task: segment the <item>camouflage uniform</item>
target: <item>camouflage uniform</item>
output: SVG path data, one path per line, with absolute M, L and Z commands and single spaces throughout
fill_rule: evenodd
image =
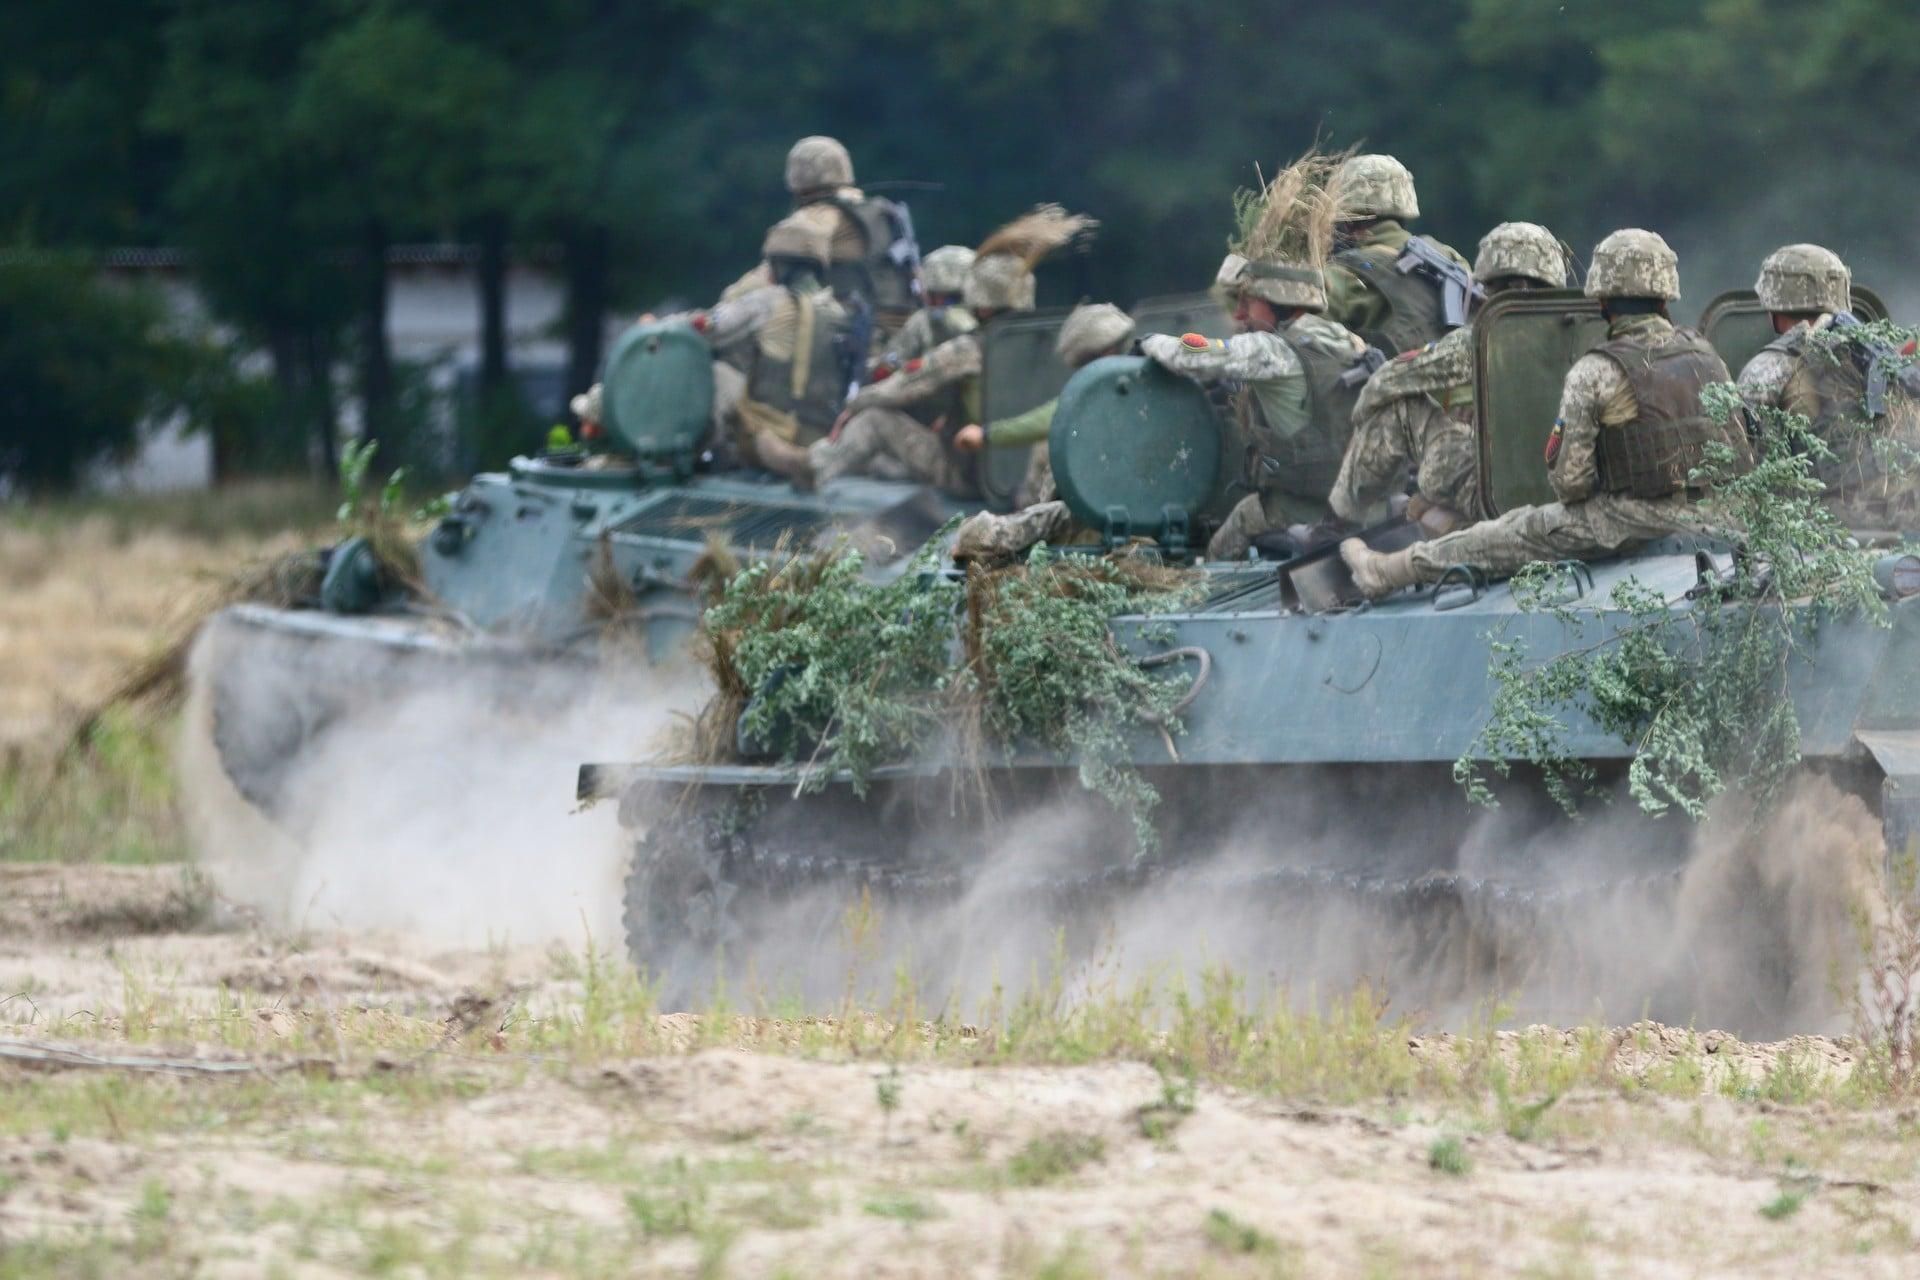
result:
M 1705 423 L 1699 402 L 1700 388 L 1727 377 L 1724 365 L 1698 335 L 1677 329 L 1661 314 L 1618 315 L 1610 324 L 1608 342 L 1577 360 L 1564 379 L 1560 411 L 1546 450 L 1549 478 L 1559 502 L 1513 509 L 1500 517 L 1394 553 L 1378 553 L 1352 538 L 1341 549 L 1362 591 L 1373 597 L 1418 581 L 1437 581 L 1451 566 L 1470 565 L 1497 576 L 1509 575 L 1531 562 L 1611 556 L 1638 542 L 1674 533 L 1706 531 L 1707 525 L 1682 474 L 1689 456 L 1659 433 L 1680 426 L 1739 449 L 1744 439 L 1736 426 Z M 1671 299 L 1678 297 L 1677 260 L 1661 238 L 1644 230 L 1614 232 L 1596 248 L 1586 290 L 1591 297 Z M 1633 440 L 1657 441 L 1664 452 L 1647 472 L 1626 468 L 1611 475 L 1601 461 L 1610 451 L 1622 457 Z M 1641 404 L 1634 389 L 1637 376 L 1664 398 L 1659 408 Z
M 882 361 L 895 370 L 910 360 L 924 355 L 951 338 L 976 330 L 979 321 L 963 306 L 944 303 L 935 306 L 930 303 L 914 313 L 895 336 Z M 926 255 L 921 268 L 922 293 L 928 298 L 957 296 L 964 290 L 966 276 L 975 258 L 974 250 L 962 246 L 945 245 Z
M 977 469 L 973 459 L 951 448 L 943 434 L 918 421 L 908 409 L 926 411 L 950 429 L 978 419 L 981 346 L 976 334 L 965 334 L 946 342 L 929 353 L 918 368 L 862 388 L 845 406 L 851 415 L 834 438 L 815 441 L 808 450 L 813 477 L 821 483 L 852 473 L 935 485 L 954 497 L 978 497 Z
M 1237 397 L 1252 404 L 1270 431 L 1282 438 L 1300 437 L 1315 425 L 1314 401 L 1306 366 L 1295 344 L 1351 362 L 1364 354 L 1365 346 L 1358 337 L 1327 318 L 1306 311 L 1278 332 L 1250 332 L 1212 341 L 1198 336 L 1149 335 L 1140 340 L 1140 352 L 1169 370 L 1204 381 L 1238 383 Z M 1328 517 L 1326 501 L 1268 484 L 1236 505 L 1210 541 L 1207 554 L 1210 559 L 1236 559 L 1244 556 L 1257 536 L 1298 523 L 1316 523 Z
M 1390 355 L 1435 341 L 1446 332 L 1437 289 L 1423 276 L 1400 273 L 1395 265 L 1412 236 L 1403 223 L 1420 215 L 1411 175 L 1393 156 L 1360 155 L 1349 158 L 1341 168 L 1342 221 L 1371 221 L 1358 240 L 1340 249 L 1326 267 L 1327 315 Z M 1468 263 L 1458 252 L 1431 237 L 1421 237 L 1464 268 Z
M 1849 527 L 1860 529 L 1905 528 L 1915 520 L 1914 470 L 1920 459 L 1920 409 L 1891 385 L 1885 417 L 1876 422 L 1867 416 L 1865 358 L 1831 327 L 1834 314 L 1851 310 L 1851 275 L 1842 261 L 1827 249 L 1805 244 L 1784 246 L 1765 260 L 1755 289 L 1763 306 L 1777 315 L 1803 316 L 1753 357 L 1741 372 L 1738 385 L 1749 405 L 1801 415 L 1835 456 L 1814 462 L 1814 473 L 1827 487 L 1826 505 Z M 1876 449 L 1875 441 L 1890 442 L 1893 447 Z
M 1469 325 L 1387 363 L 1371 377 L 1354 410 L 1354 434 L 1328 502 L 1337 516 L 1359 522 L 1402 487 L 1411 471 L 1417 488 L 1408 514 L 1434 535 L 1492 517 L 1481 496 L 1472 330 Z M 1545 228 L 1529 223 L 1502 223 L 1482 238 L 1473 268 L 1474 280 L 1488 286 L 1518 279 L 1549 288 L 1565 286 L 1568 268 L 1560 243 Z

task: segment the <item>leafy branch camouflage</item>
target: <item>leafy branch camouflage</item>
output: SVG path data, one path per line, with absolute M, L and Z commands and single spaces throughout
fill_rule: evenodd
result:
M 1861 612 L 1885 625 L 1886 609 L 1872 578 L 1870 559 L 1824 502 L 1825 488 L 1813 471 L 1828 450 L 1803 417 L 1773 409 L 1760 409 L 1757 465 L 1736 475 L 1731 449 L 1716 444 L 1696 478 L 1711 490 L 1706 502 L 1720 525 L 1742 531 L 1731 569 L 1672 599 L 1631 577 L 1614 588 L 1608 603 L 1622 621 L 1595 635 L 1599 614 L 1570 606 L 1565 567 L 1535 562 L 1513 578 L 1513 597 L 1522 613 L 1548 613 L 1588 640 L 1540 664 L 1529 663 L 1525 641 L 1491 635 L 1494 708 L 1474 745 L 1453 765 L 1456 779 L 1476 803 L 1494 803 L 1485 769 L 1505 777 L 1516 760 L 1540 770 L 1551 795 L 1570 813 L 1593 787 L 1593 770 L 1566 749 L 1566 718 L 1581 714 L 1634 748 L 1628 771 L 1629 792 L 1642 810 L 1657 814 L 1675 808 L 1698 820 L 1713 797 L 1732 786 L 1754 793 L 1763 808 L 1799 761 L 1799 726 L 1786 687 L 1789 665 L 1814 639 L 1824 617 Z M 1708 411 L 1723 421 L 1743 409 L 1733 386 L 1716 383 L 1703 398 Z

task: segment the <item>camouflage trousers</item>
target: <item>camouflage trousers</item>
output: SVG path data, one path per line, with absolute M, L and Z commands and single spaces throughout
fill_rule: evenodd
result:
M 1245 558 L 1257 537 L 1270 532 L 1282 531 L 1294 524 L 1316 524 L 1327 519 L 1329 511 L 1325 503 L 1275 491 L 1248 495 L 1235 505 L 1210 539 L 1206 557 L 1211 560 L 1236 560 Z
M 1046 442 L 1042 441 L 1032 449 L 1028 468 L 1015 500 L 1024 507 L 1050 502 L 1055 499 L 1057 492 L 1050 463 L 1050 452 Z
M 933 485 L 954 496 L 974 497 L 977 489 L 939 435 L 903 411 L 877 407 L 857 411 L 842 427 L 837 438 L 820 439 L 808 447 L 815 479 L 822 484 L 847 474 Z
M 1418 492 L 1431 504 L 1449 509 L 1470 523 L 1491 518 L 1481 498 L 1477 437 L 1474 422 L 1450 414 L 1429 396 L 1408 396 L 1388 402 L 1376 411 L 1357 417 L 1339 476 L 1329 496 L 1330 507 L 1343 519 L 1365 522 L 1367 511 L 1400 491 L 1412 472 Z
M 1578 503 L 1518 507 L 1498 517 L 1429 541 L 1413 544 L 1409 557 L 1419 582 L 1437 581 L 1449 567 L 1469 564 L 1497 577 L 1507 577 L 1530 562 L 1597 558 L 1618 554 L 1634 544 L 1672 534 L 1710 531 L 1702 511 L 1685 495 L 1649 500 L 1602 493 Z
M 951 555 L 957 561 L 1014 557 L 1042 541 L 1054 546 L 1069 545 L 1083 541 L 1088 531 L 1074 519 L 1064 501 L 1046 501 L 1006 515 L 983 512 L 971 516 L 958 527 Z

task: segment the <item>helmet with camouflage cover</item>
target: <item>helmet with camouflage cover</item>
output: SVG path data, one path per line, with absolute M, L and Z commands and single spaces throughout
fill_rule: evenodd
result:
M 1644 298 L 1670 301 L 1680 297 L 1677 256 L 1660 235 L 1643 229 L 1630 228 L 1615 231 L 1604 238 L 1594 250 L 1585 283 L 1585 296 L 1597 298 Z
M 1229 252 L 1223 258 L 1209 292 L 1214 301 L 1224 308 L 1231 310 L 1239 292 L 1241 277 L 1247 264 L 1246 258 L 1238 253 Z
M 795 214 L 781 220 L 770 228 L 763 242 L 762 256 L 769 261 L 777 257 L 805 259 L 819 263 L 823 268 L 830 260 L 831 246 L 830 237 L 818 220 Z
M 839 141 L 828 136 L 812 135 L 798 140 L 789 151 L 785 167 L 785 180 L 788 191 L 796 195 L 853 185 L 854 175 L 850 155 Z
M 1413 179 L 1409 170 L 1393 156 L 1384 154 L 1361 154 L 1349 157 L 1342 163 L 1338 177 L 1342 189 L 1340 221 L 1359 221 L 1377 218 L 1411 219 L 1420 215 Z
M 1786 313 L 1835 313 L 1849 310 L 1851 306 L 1851 275 L 1844 262 L 1833 252 L 1814 244 L 1793 244 L 1777 249 L 1764 260 L 1755 287 L 1760 302 L 1768 311 Z
M 969 269 L 975 260 L 975 252 L 970 248 L 958 245 L 946 245 L 932 251 L 923 258 L 921 265 L 921 279 L 924 290 L 929 293 L 951 294 L 963 291 Z
M 1062 324 L 1056 344 L 1056 352 L 1066 365 L 1077 368 L 1089 362 L 1104 352 L 1130 339 L 1135 329 L 1134 321 L 1125 311 L 1110 303 L 1077 305 Z
M 1090 217 L 1068 214 L 1059 205 L 1043 205 L 1000 228 L 981 244 L 968 270 L 962 294 L 965 305 L 975 310 L 1031 310 L 1035 304 L 1034 266 L 1049 253 L 1069 243 L 1098 224 Z
M 1560 288 L 1568 285 L 1569 275 L 1566 254 L 1557 238 L 1544 227 L 1534 223 L 1511 221 L 1499 224 L 1481 239 L 1473 267 L 1473 279 L 1483 283 L 1505 277 L 1523 277 L 1549 288 Z

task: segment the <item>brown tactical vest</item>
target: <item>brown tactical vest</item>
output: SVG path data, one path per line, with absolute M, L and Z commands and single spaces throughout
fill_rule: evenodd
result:
M 1795 366 L 1782 391 L 1782 409 L 1806 417 L 1815 435 L 1832 449 L 1833 457 L 1815 461 L 1813 472 L 1830 491 L 1839 495 L 1877 480 L 1883 469 L 1873 449 L 1866 409 L 1866 372 L 1850 345 L 1838 344 L 1830 350 L 1812 351 L 1807 332 L 1803 328 L 1778 336 L 1764 349 L 1792 356 Z
M 1751 467 L 1751 455 L 1744 431 L 1737 423 L 1721 423 L 1705 414 L 1700 394 L 1709 383 L 1730 381 L 1728 369 L 1713 347 L 1696 331 L 1678 328 L 1654 344 L 1629 334 L 1614 338 L 1592 349 L 1617 363 L 1629 383 L 1639 414 L 1627 424 L 1601 427 L 1597 459 L 1600 491 L 1647 499 L 1664 498 L 1699 486 L 1689 475 L 1705 462 L 1707 444 L 1722 443 L 1733 449 L 1739 469 Z
M 826 278 L 836 297 L 848 303 L 857 295 L 865 299 L 872 309 L 877 323 L 891 332 L 918 307 L 912 258 L 894 253 L 894 247 L 905 236 L 905 223 L 892 202 L 879 197 L 864 197 L 857 201 L 839 198 L 829 200 L 860 232 L 864 247 L 859 257 L 830 262 Z
M 840 342 L 850 323 L 845 309 L 825 296 L 793 295 L 797 310 L 792 358 L 776 358 L 756 344 L 745 393 L 748 398 L 780 414 L 790 415 L 798 425 L 796 442 L 804 444 L 824 436 L 843 407 L 847 386 Z
M 1309 418 L 1306 425 L 1290 437 L 1271 428 L 1256 397 L 1246 388 L 1236 397 L 1236 417 L 1248 444 L 1251 464 L 1248 483 L 1258 490 L 1278 492 L 1323 503 L 1337 479 L 1352 431 L 1352 414 L 1365 378 L 1346 380 L 1345 375 L 1363 361 L 1344 348 L 1336 349 L 1315 339 L 1282 331 L 1280 335 L 1301 361 L 1309 394 Z
M 1378 330 L 1360 332 L 1362 338 L 1390 356 L 1433 342 L 1449 331 L 1445 323 L 1443 296 L 1440 285 L 1424 272 L 1403 273 L 1394 266 L 1401 252 L 1383 245 L 1343 250 L 1333 258 L 1382 295 L 1389 307 L 1389 314 Z

